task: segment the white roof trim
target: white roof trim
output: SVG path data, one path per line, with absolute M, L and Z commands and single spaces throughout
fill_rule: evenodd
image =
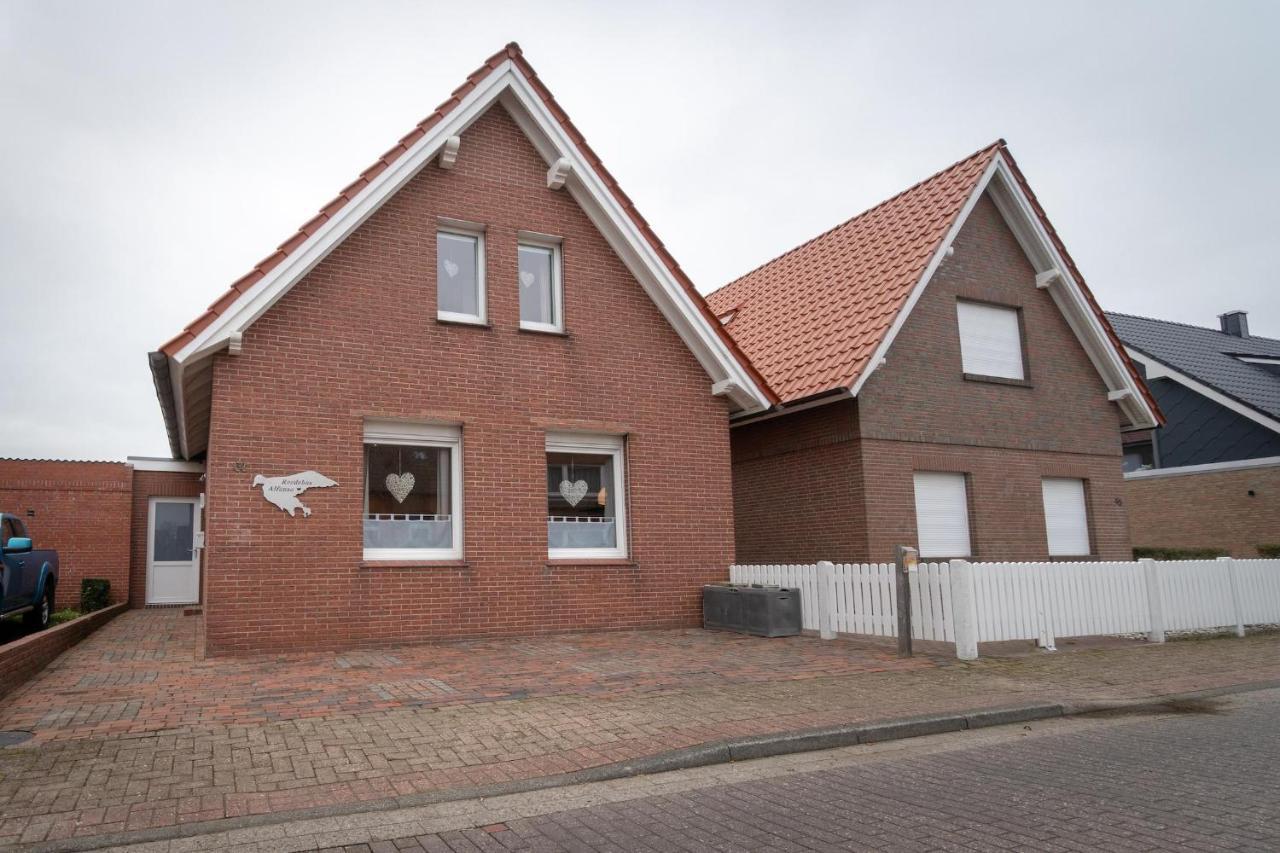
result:
M 1083 294 L 1081 286 L 1070 274 L 1064 259 L 1058 253 L 1003 155 L 997 153 L 981 178 L 870 361 L 850 390 L 855 397 L 875 370 L 869 365 L 878 365 L 885 355 L 984 192 L 990 190 L 992 198 L 1037 272 L 1037 286 L 1048 290 L 1105 383 L 1109 397 L 1113 392 L 1128 391 L 1128 395 L 1115 400 L 1133 429 L 1154 428 L 1160 423 L 1145 396 Z
M 128 456 L 125 461 L 137 471 L 162 472 L 204 473 L 205 467 L 203 463 L 157 457 Z
M 1165 468 L 1143 469 L 1125 473 L 1124 479 L 1129 480 L 1179 476 L 1185 475 L 1243 470 L 1280 466 L 1280 456 L 1272 456 L 1249 459 Z
M 242 333 L 440 152 L 450 137 L 458 136 L 502 95 L 505 105 L 520 104 L 514 116 L 550 165 L 566 158 L 572 168 L 565 183 L 715 383 L 730 379 L 724 391 L 744 411 L 766 410 L 771 402 L 649 244 L 637 226 L 551 113 L 513 61 L 507 59 L 476 85 L 460 103 L 398 159 L 371 180 L 368 185 L 203 330 L 170 359 L 182 449 L 186 452 L 185 426 L 181 420 L 181 368 L 226 347 L 235 333 Z
M 1280 422 L 1257 410 L 1242 403 L 1146 354 L 1130 346 L 1126 346 L 1126 351 L 1133 360 L 1143 365 L 1148 380 L 1167 378 L 1180 384 L 1221 406 L 1241 416 L 1251 420 L 1275 432 L 1280 433 Z

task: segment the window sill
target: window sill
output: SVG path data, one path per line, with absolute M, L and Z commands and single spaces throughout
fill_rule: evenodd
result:
M 555 337 L 568 338 L 570 334 L 565 331 L 530 327 L 522 325 L 518 327 L 519 333 L 550 336 Z
M 414 568 L 470 568 L 470 563 L 464 560 L 450 559 L 435 560 L 389 559 L 385 560 L 371 559 L 363 559 L 359 565 L 360 569 L 391 569 Z
M 457 319 L 437 316 L 436 323 L 444 325 L 469 327 L 485 329 L 492 329 L 491 324 L 485 321 Z
M 566 558 L 547 559 L 546 568 L 592 568 L 601 567 L 638 568 L 638 563 L 630 558 L 584 558 L 580 559 Z
M 1015 379 L 1003 377 L 999 377 L 976 374 L 965 373 L 961 375 L 965 381 L 969 381 L 1028 388 L 1034 387 L 1030 381 L 1025 379 Z

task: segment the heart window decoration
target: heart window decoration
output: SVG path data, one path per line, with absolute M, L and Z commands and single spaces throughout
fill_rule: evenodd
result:
M 387 474 L 385 481 L 386 489 L 398 503 L 403 503 L 414 487 L 416 480 L 412 471 L 400 474 Z
M 449 259 L 445 259 L 443 264 L 447 274 L 450 278 L 455 278 L 460 270 L 459 264 Z
M 533 285 L 536 279 L 535 275 L 531 272 L 524 270 L 519 273 L 520 281 L 523 287 L 527 288 Z
M 588 490 L 588 485 L 586 481 L 580 479 L 574 482 L 567 480 L 560 481 L 559 489 L 560 493 L 571 507 L 576 507 L 580 501 L 584 498 Z

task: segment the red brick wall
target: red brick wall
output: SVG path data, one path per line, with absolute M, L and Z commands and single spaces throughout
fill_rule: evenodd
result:
M 856 404 L 850 399 L 739 426 L 732 429 L 734 517 L 738 561 L 745 563 L 810 562 L 825 559 L 844 562 L 864 560 L 867 552 L 867 531 Z
M 1221 548 L 1236 557 L 1258 557 L 1257 545 L 1280 545 L 1280 464 L 1262 468 L 1128 479 L 1123 483 L 1128 505 L 1132 540 L 1135 547 L 1192 548 Z
M 81 578 L 105 578 L 111 583 L 110 600 L 116 602 L 127 600 L 129 593 L 129 558 L 131 469 L 123 463 L 0 459 L 0 510 L 22 517 L 37 549 L 52 548 L 58 552 L 60 569 L 55 601 L 58 608 L 79 606 Z
M 134 607 L 145 607 L 146 599 L 149 498 L 154 497 L 196 497 L 204 490 L 199 473 L 143 471 L 134 471 L 131 507 L 131 525 L 130 576 L 129 599 Z
M 569 195 L 545 188 L 546 165 L 499 106 L 464 133 L 456 167 L 448 173 L 428 165 L 245 334 L 243 354 L 216 356 L 207 488 L 206 621 L 209 652 L 330 647 L 459 636 L 508 635 L 577 629 L 699 624 L 701 582 L 725 578 L 733 553 L 727 406 L 709 393 L 710 379 Z M 362 422 L 367 417 L 450 421 L 462 423 L 466 561 L 452 565 L 362 565 Z M 614 565 L 547 563 L 544 432 L 559 426 L 627 434 L 627 482 L 631 559 Z M 435 235 L 439 216 L 485 224 L 489 329 L 436 322 Z M 516 249 L 518 229 L 563 236 L 567 337 L 518 332 Z M 254 474 L 277 475 L 317 469 L 341 485 L 305 493 L 313 516 L 289 518 L 249 485 Z
M 1104 559 L 1128 559 L 1127 518 L 1123 504 L 1119 416 L 1100 377 L 1049 295 L 1034 286 L 1035 272 L 991 200 L 980 199 L 954 244 L 956 252 L 942 263 L 887 353 L 886 362 L 869 377 L 856 403 L 833 404 L 732 430 L 739 560 L 745 562 L 809 561 L 815 558 L 888 561 L 896 545 L 916 543 L 913 471 L 944 470 L 968 473 L 974 555 L 987 560 L 1048 558 L 1040 480 L 1047 475 L 1086 478 L 1094 553 Z M 1026 344 L 1028 383 L 1014 386 L 964 379 L 955 309 L 958 296 L 1021 307 Z M 789 446 L 813 432 L 812 423 L 856 425 L 857 438 L 795 452 Z M 768 516 L 769 506 L 793 506 L 804 518 L 779 521 Z M 853 496 L 863 489 L 861 507 Z

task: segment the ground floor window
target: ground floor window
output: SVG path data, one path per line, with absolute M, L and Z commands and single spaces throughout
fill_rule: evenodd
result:
M 921 557 L 938 557 L 957 558 L 971 556 L 969 515 L 965 474 L 945 472 L 914 472 L 914 486 L 919 552 Z
M 546 443 L 548 557 L 556 559 L 625 557 L 626 547 L 623 448 L 622 437 L 573 434 L 549 434 Z
M 363 542 L 365 559 L 456 559 L 462 555 L 461 512 L 460 429 L 450 426 L 373 421 L 365 425 Z
M 1072 478 L 1043 478 L 1042 483 L 1043 500 L 1049 555 L 1059 557 L 1088 556 L 1091 552 L 1084 480 Z

